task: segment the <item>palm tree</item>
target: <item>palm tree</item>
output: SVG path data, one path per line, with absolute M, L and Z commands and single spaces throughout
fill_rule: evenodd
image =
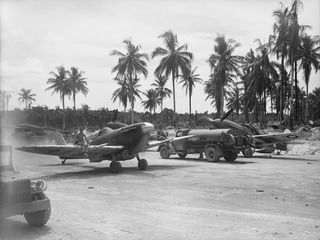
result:
M 124 112 L 126 112 L 126 111 L 128 100 L 129 85 L 128 85 L 126 80 L 117 78 L 115 78 L 115 80 L 120 87 L 113 92 L 112 98 L 113 102 L 117 102 L 115 101 L 119 100 L 119 103 L 123 105 L 124 109 Z
M 71 92 L 71 89 L 70 84 L 67 80 L 67 75 L 66 77 L 67 72 L 64 66 L 62 65 L 57 67 L 56 66 L 57 72 L 58 73 L 52 72 L 48 73 L 50 74 L 54 77 L 48 79 L 47 84 L 49 84 L 51 85 L 45 89 L 48 90 L 52 90 L 52 95 L 53 93 L 57 93 L 60 95 L 60 99 L 62 102 L 63 111 L 65 108 L 65 96 L 70 96 Z
M 218 93 L 217 81 L 215 81 L 214 74 L 212 74 L 209 76 L 209 80 L 205 81 L 204 85 L 205 85 L 204 91 L 207 95 L 206 99 L 205 100 L 211 99 L 211 104 L 216 107 L 217 112 L 219 112 L 218 110 L 221 104 L 220 103 L 220 96 Z M 234 83 L 232 79 L 232 82 L 227 83 L 225 86 L 225 90 L 223 93 L 223 98 L 227 100 L 228 94 L 228 89 L 230 89 L 232 84 Z
M 320 42 L 320 36 L 312 37 L 308 35 L 304 35 L 302 38 L 302 43 L 299 49 L 299 50 L 298 54 L 301 61 L 299 66 L 300 70 L 302 68 L 303 70 L 306 87 L 306 96 L 307 94 L 306 104 L 305 121 L 309 120 L 308 112 L 309 106 L 309 101 L 308 97 L 309 97 L 308 89 L 311 71 L 312 71 L 312 67 L 314 68 L 316 72 L 320 67 L 320 52 L 319 54 L 320 48 L 319 44 Z
M 267 96 L 271 89 L 273 80 L 278 78 L 278 75 L 275 69 L 275 63 L 270 61 L 269 56 L 270 51 L 269 44 L 262 45 L 259 39 L 259 47 L 257 48 L 258 54 L 256 57 L 254 55 L 251 63 L 245 66 L 248 74 L 244 77 L 247 82 L 247 87 L 245 95 L 246 98 L 259 97 L 259 104 L 255 107 L 259 112 L 261 117 L 260 121 L 264 124 L 265 123 L 266 109 L 266 100 Z M 254 101 L 255 105 L 258 102 Z M 263 111 L 260 111 L 262 107 Z M 262 116 L 261 114 L 264 113 Z
M 243 110 L 242 97 L 242 92 L 244 89 L 243 87 L 239 86 L 243 82 L 238 82 L 233 85 L 235 86 L 232 86 L 231 91 L 228 95 L 228 101 L 227 106 L 229 109 L 233 109 L 235 110 L 237 115 L 237 119 L 239 118 L 239 114 L 240 110 Z
M 167 97 L 171 98 L 170 97 L 170 96 L 172 93 L 172 91 L 168 88 L 165 87 L 166 83 L 167 83 L 168 77 L 160 75 L 156 76 L 155 82 L 150 85 L 156 88 L 155 89 L 161 101 L 160 103 L 161 111 L 162 113 L 163 107 L 163 99 Z
M 188 71 L 190 69 L 191 61 L 193 57 L 192 53 L 187 51 L 187 45 L 178 46 L 177 35 L 171 31 L 167 31 L 159 36 L 159 38 L 163 38 L 166 49 L 161 47 L 157 47 L 152 53 L 152 58 L 159 56 L 163 56 L 158 66 L 155 70 L 155 75 L 162 75 L 164 74 L 167 78 L 171 73 L 172 79 L 173 103 L 174 110 L 173 121 L 173 125 L 175 125 L 176 102 L 175 99 L 175 80 L 179 75 L 179 70 L 181 70 L 184 76 Z
M 274 36 L 274 43 L 273 52 L 275 52 L 278 60 L 281 56 L 281 74 L 280 97 L 280 122 L 282 122 L 283 118 L 284 95 L 285 75 L 285 58 L 287 57 L 288 51 L 288 39 L 289 17 L 289 10 L 288 8 L 281 5 L 281 9 L 275 10 L 273 13 L 273 17 L 274 15 L 276 19 L 276 23 L 275 23 L 273 28 Z
M 186 94 L 190 95 L 189 96 L 189 120 L 191 126 L 191 101 L 193 89 L 194 88 L 196 83 L 198 83 L 202 82 L 202 78 L 201 80 L 200 75 L 195 73 L 197 69 L 197 67 L 195 67 L 192 71 L 188 71 L 186 74 L 181 76 L 182 78 L 180 82 L 181 83 L 183 84 L 182 87 L 185 88 Z
M 79 69 L 74 67 L 71 67 L 71 71 L 67 71 L 67 73 L 69 76 L 68 80 L 69 82 L 73 98 L 73 104 L 74 102 L 73 110 L 77 109 L 76 108 L 76 94 L 80 92 L 84 94 L 85 95 L 87 95 L 88 91 L 87 84 L 88 83 L 84 80 L 87 79 L 81 76 L 85 73 L 83 71 L 79 71 Z
M 142 74 L 146 78 L 148 73 L 147 68 L 146 60 L 149 60 L 147 53 L 141 53 L 139 52 L 141 48 L 139 45 L 135 46 L 130 40 L 124 40 L 123 42 L 125 45 L 127 52 L 123 53 L 117 50 L 113 50 L 110 54 L 112 56 L 119 56 L 118 63 L 112 70 L 112 73 L 117 72 L 116 78 L 122 79 L 128 82 L 129 88 L 129 100 L 131 104 L 131 124 L 134 120 L 134 98 L 135 100 L 133 89 L 136 88 L 137 90 L 137 82 L 139 82 L 134 79 L 138 79 L 138 75 Z
M 63 111 L 63 119 L 62 128 L 65 129 L 65 96 L 70 96 L 72 91 L 71 88 L 70 83 L 71 82 L 67 81 L 67 75 L 66 77 L 67 72 L 64 66 L 62 65 L 55 68 L 57 69 L 57 73 L 53 72 L 48 73 L 54 77 L 48 79 L 47 84 L 51 85 L 45 89 L 48 90 L 52 90 L 52 94 L 57 92 L 60 96 L 60 100 L 62 101 Z
M 144 108 L 149 110 L 152 114 L 152 110 L 155 116 L 156 107 L 161 104 L 161 100 L 157 93 L 158 92 L 154 89 L 150 89 L 145 92 L 147 93 L 143 93 L 147 99 L 143 101 L 142 100 L 142 104 Z
M 214 48 L 214 53 L 210 55 L 208 62 L 209 62 L 211 68 L 212 76 L 211 80 L 215 82 L 217 93 L 217 99 L 220 101 L 216 101 L 216 105 L 217 111 L 219 116 L 222 117 L 223 113 L 224 104 L 225 86 L 229 83 L 234 81 L 237 75 L 241 74 L 238 67 L 241 60 L 241 56 L 232 55 L 235 49 L 241 45 L 235 42 L 236 41 L 232 39 L 226 40 L 224 35 L 219 35 L 215 40 L 217 44 Z
M 288 38 L 288 53 L 289 63 L 291 67 L 291 86 L 290 109 L 290 127 L 292 130 L 293 124 L 293 116 L 295 112 L 295 118 L 297 121 L 298 99 L 298 93 L 297 76 L 296 78 L 297 72 L 297 59 L 298 50 L 300 42 L 300 35 L 301 29 L 303 32 L 303 28 L 299 25 L 298 20 L 298 9 L 301 4 L 302 6 L 302 3 L 298 0 L 294 0 L 291 7 L 289 14 Z M 296 97 L 295 106 L 295 110 L 294 112 L 293 105 L 293 82 L 295 82 L 295 93 Z
M 20 91 L 20 93 L 18 93 L 19 97 L 18 99 L 20 103 L 25 103 L 25 108 L 28 109 L 28 108 L 30 109 L 32 102 L 36 101 L 35 100 L 35 98 L 33 98 L 37 95 L 33 93 L 31 93 L 31 89 L 27 89 L 23 88 Z
M 131 103 L 132 115 L 133 118 L 133 114 L 134 104 L 136 100 L 136 98 L 139 98 L 141 101 L 141 97 L 140 95 L 142 92 L 138 89 L 142 86 L 141 85 L 137 83 L 139 83 L 139 79 L 135 77 L 132 81 L 132 83 L 128 85 L 129 89 L 129 102 Z M 132 124 L 134 122 L 132 118 L 131 120 Z

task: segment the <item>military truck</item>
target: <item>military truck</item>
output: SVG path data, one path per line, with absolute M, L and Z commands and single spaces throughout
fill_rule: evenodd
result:
M 50 201 L 44 192 L 47 187 L 46 181 L 40 179 L 36 180 L 31 180 L 28 178 L 21 178 L 19 174 L 13 169 L 12 152 L 12 147 L 9 145 L 0 145 L 0 220 L 9 217 L 16 215 L 24 215 L 25 219 L 30 225 L 39 227 L 45 225 L 49 220 L 51 213 L 51 206 Z
M 247 147 L 247 139 L 242 135 L 235 129 L 179 129 L 176 134 L 177 137 L 192 135 L 192 137 L 180 141 L 174 142 L 170 142 L 160 145 L 158 149 L 160 156 L 164 159 L 168 159 L 171 155 L 176 154 L 182 159 L 183 159 L 189 154 L 197 153 L 202 154 L 204 153 L 207 161 L 211 162 L 218 161 L 222 157 L 229 162 L 235 161 L 239 152 L 244 151 Z

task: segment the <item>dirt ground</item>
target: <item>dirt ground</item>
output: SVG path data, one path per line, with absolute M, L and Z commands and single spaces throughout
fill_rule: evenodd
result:
M 185 161 L 172 157 L 168 160 L 162 160 L 157 152 L 149 152 L 142 154 L 149 162 L 148 171 L 139 171 L 136 160 L 122 162 L 123 171 L 117 175 L 109 173 L 109 162 L 92 164 L 85 160 L 71 160 L 63 167 L 58 158 L 14 151 L 15 168 L 21 175 L 48 180 L 48 188 L 47 193 L 51 200 L 52 210 L 51 218 L 44 228 L 31 228 L 20 215 L 7 219 L 0 224 L 0 239 L 44 239 L 48 240 L 69 239 L 209 239 L 320 239 L 320 156 L 308 155 L 301 156 L 287 155 L 276 156 L 258 155 L 250 159 L 240 157 L 232 164 L 224 162 L 212 163 L 197 159 L 198 155 L 190 155 Z

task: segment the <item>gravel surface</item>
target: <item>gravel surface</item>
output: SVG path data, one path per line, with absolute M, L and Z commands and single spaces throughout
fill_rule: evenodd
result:
M 212 163 L 197 159 L 197 155 L 187 156 L 186 161 L 173 157 L 168 160 L 161 159 L 158 152 L 148 152 L 141 155 L 149 161 L 148 171 L 139 171 L 136 160 L 122 162 L 123 170 L 118 174 L 110 174 L 108 161 L 92 164 L 84 160 L 70 160 L 64 167 L 57 158 L 14 151 L 14 164 L 20 175 L 48 180 L 47 193 L 51 201 L 52 215 L 46 226 L 42 228 L 34 228 L 27 225 L 22 216 L 16 216 L 0 222 L 0 239 L 40 239 L 53 240 L 64 239 L 215 239 L 320 239 L 320 156 L 302 156 L 282 155 L 278 156 L 258 155 L 251 159 L 240 157 L 232 164 L 223 161 Z

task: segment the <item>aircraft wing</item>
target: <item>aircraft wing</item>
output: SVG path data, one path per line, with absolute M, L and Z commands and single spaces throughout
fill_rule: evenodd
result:
M 62 158 L 74 158 L 78 159 L 85 158 L 89 158 L 84 153 L 80 146 L 71 144 L 69 145 L 46 145 L 32 146 L 22 147 L 16 148 L 17 150 L 34 153 L 38 154 L 53 155 L 58 156 Z M 104 144 L 100 145 L 89 145 L 88 148 L 88 155 L 95 154 L 110 154 L 115 153 L 120 151 L 125 148 L 122 146 L 112 146 Z
M 276 134 L 272 134 L 254 135 L 252 136 L 255 143 L 262 144 L 266 144 L 266 145 L 270 144 L 283 143 L 287 143 L 295 139 L 308 137 L 312 134 L 305 132 L 301 132 L 303 131 L 299 132 L 281 133 Z
M 148 144 L 148 148 L 150 148 L 158 146 L 167 142 L 171 142 L 178 141 L 186 139 L 193 137 L 193 135 L 189 135 L 185 136 L 177 137 L 173 138 L 169 138 L 161 141 L 149 141 Z

